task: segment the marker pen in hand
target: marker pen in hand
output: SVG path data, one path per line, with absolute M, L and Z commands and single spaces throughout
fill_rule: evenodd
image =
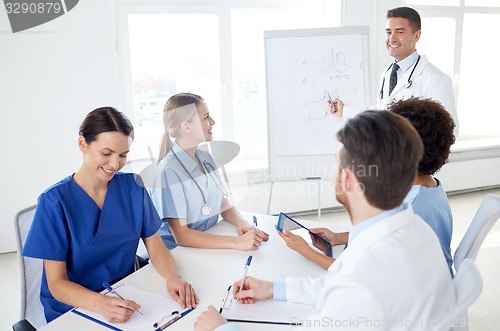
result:
M 331 96 L 327 90 L 326 94 L 327 93 L 329 99 L 332 106 L 334 110 L 334 113 L 337 112 L 337 109 L 333 100 Z
M 256 216 L 253 216 L 253 223 L 255 228 L 257 228 L 258 224 L 257 225 L 257 220 Z
M 248 271 L 249 268 L 252 260 L 252 256 L 250 255 L 247 260 L 245 266 L 245 268 L 243 276 L 238 293 L 242 291 L 243 287 Z

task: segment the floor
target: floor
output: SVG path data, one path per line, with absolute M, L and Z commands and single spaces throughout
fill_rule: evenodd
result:
M 500 239 L 500 222 L 497 222 L 487 237 L 477 258 L 476 263 L 483 278 L 483 291 L 480 297 L 469 310 L 469 323 L 471 331 L 482 331 L 497 330 L 500 323 Z M 0 308 L 1 313 L 0 322 L 0 330 L 10 330 L 12 325 L 19 319 L 20 291 L 19 272 L 16 253 L 0 254 L 0 264 L 2 268 L 0 275 L 0 291 L 1 295 Z M 457 247 L 485 194 L 490 193 L 500 195 L 500 189 L 449 196 L 454 218 L 454 230 L 452 244 L 452 251 Z M 321 214 L 321 221 L 327 223 L 350 224 L 347 213 L 343 212 Z M 317 220 L 317 215 L 300 216 L 301 219 Z

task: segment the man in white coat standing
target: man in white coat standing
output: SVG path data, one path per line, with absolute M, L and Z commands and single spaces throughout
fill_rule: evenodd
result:
M 417 11 L 408 7 L 398 7 L 387 11 L 386 37 L 386 46 L 390 56 L 394 58 L 394 62 L 381 75 L 379 82 L 377 109 L 387 109 L 390 103 L 415 97 L 430 98 L 441 103 L 452 116 L 456 125 L 455 130 L 455 136 L 458 136 L 458 118 L 455 103 L 454 93 L 451 78 L 430 63 L 425 55 L 420 55 L 416 49 L 416 45 L 421 35 L 421 19 Z M 342 100 L 335 98 L 331 107 L 331 113 L 337 116 L 343 116 L 347 119 L 352 117 L 364 109 L 344 105 Z
M 242 303 L 252 303 L 258 299 L 272 299 L 313 304 L 314 315 L 303 321 L 303 326 L 310 330 L 340 329 L 345 330 L 432 330 L 440 316 L 454 304 L 455 298 L 452 280 L 437 237 L 430 227 L 406 205 L 402 204 L 415 178 L 419 161 L 423 154 L 423 144 L 417 132 L 406 119 L 387 111 L 366 111 L 347 121 L 336 137 L 343 144 L 338 153 L 338 171 L 335 188 L 336 199 L 344 205 L 350 216 L 353 226 L 350 233 L 347 248 L 330 267 L 326 275 L 316 278 L 291 278 L 269 282 L 247 277 L 240 292 L 240 281 L 233 283 L 234 295 Z M 196 321 L 194 330 L 238 330 L 237 325 L 226 322 L 211 305 Z

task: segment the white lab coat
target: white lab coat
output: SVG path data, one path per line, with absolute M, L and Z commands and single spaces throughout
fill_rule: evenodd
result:
M 350 107 L 346 105 L 344 108 L 344 118 L 347 119 L 353 117 L 358 113 L 364 110 L 373 109 L 385 110 L 390 103 L 415 97 L 426 98 L 430 98 L 441 103 L 451 114 L 455 122 L 455 136 L 458 137 L 459 127 L 459 122 L 455 102 L 454 92 L 451 78 L 429 62 L 425 55 L 422 55 L 411 77 L 412 84 L 408 87 L 408 79 L 413 68 L 413 64 L 401 77 L 398 78 L 398 82 L 394 89 L 390 95 L 388 93 L 391 70 L 385 71 L 381 74 L 377 91 L 378 100 L 377 105 L 365 108 Z M 383 98 L 380 100 L 380 92 L 385 76 L 385 83 L 383 89 Z
M 359 235 L 330 267 L 327 274 L 318 278 L 286 278 L 287 301 L 312 303 L 315 314 L 303 322 L 303 326 L 309 330 L 339 329 L 348 330 L 431 330 L 436 318 L 442 315 L 456 301 L 451 277 L 437 237 L 432 230 L 419 216 L 415 215 L 411 207 L 407 207 L 405 210 L 381 221 L 368 228 Z

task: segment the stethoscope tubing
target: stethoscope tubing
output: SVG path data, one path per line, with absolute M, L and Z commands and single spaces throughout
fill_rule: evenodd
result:
M 202 207 L 202 214 L 206 216 L 210 215 L 211 209 L 208 205 L 207 199 L 202 189 L 195 179 L 174 151 L 172 149 L 172 153 L 183 169 L 186 173 L 196 185 L 202 196 L 204 204 Z M 221 188 L 217 182 L 215 180 L 211 172 L 215 170 L 215 169 L 208 161 L 204 160 L 203 159 L 202 165 L 205 169 L 205 170 L 214 182 L 219 189 L 220 189 L 222 193 L 228 196 L 227 190 Z M 224 187 L 221 181 L 222 188 L 223 187 Z M 212 170 L 209 169 L 210 166 Z
M 407 88 L 411 87 L 412 83 L 412 76 L 420 60 L 421 56 L 419 54 L 417 60 L 415 63 L 411 71 L 406 84 L 405 83 L 404 87 Z M 379 99 L 382 100 L 383 98 L 383 91 L 385 83 L 385 76 L 390 69 L 391 69 L 394 64 L 395 63 L 391 63 L 391 65 L 389 66 L 384 74 L 384 78 L 383 79 L 381 88 L 379 92 Z

